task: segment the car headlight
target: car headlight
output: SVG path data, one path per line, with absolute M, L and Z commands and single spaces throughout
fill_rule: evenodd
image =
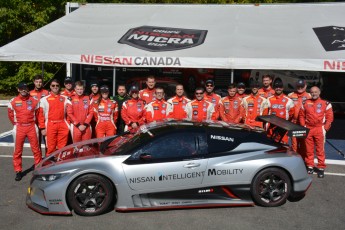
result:
M 35 179 L 42 181 L 54 181 L 60 178 L 61 178 L 62 174 L 49 174 L 45 175 L 37 175 Z

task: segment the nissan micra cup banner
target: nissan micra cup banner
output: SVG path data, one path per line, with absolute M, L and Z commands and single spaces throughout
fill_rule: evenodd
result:
M 126 44 L 134 47 L 152 52 L 167 51 L 171 51 L 190 48 L 203 44 L 207 34 L 207 30 L 187 29 L 177 28 L 161 27 L 145 26 L 133 28 L 128 31 L 117 43 Z

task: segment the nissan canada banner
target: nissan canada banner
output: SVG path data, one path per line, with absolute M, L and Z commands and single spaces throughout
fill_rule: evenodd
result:
M 133 28 L 128 31 L 118 42 L 122 44 L 126 44 L 137 48 L 153 52 L 166 51 L 170 51 L 191 48 L 203 44 L 207 34 L 207 30 L 187 29 L 177 28 L 163 27 L 145 26 Z

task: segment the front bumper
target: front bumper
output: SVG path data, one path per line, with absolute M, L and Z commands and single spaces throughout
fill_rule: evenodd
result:
M 67 203 L 65 199 L 65 190 L 61 184 L 56 182 L 62 182 L 63 177 L 58 181 L 48 182 L 44 181 L 34 180 L 29 186 L 26 199 L 26 203 L 28 207 L 37 212 L 42 214 L 59 215 L 71 215 L 72 213 L 68 207 Z

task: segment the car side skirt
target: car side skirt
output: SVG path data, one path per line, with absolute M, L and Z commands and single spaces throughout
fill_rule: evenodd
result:
M 220 207 L 243 206 L 255 206 L 251 198 L 249 185 L 242 185 L 240 186 L 213 186 L 193 189 L 173 191 L 165 192 L 151 193 L 137 194 L 132 196 L 134 207 L 117 207 L 115 211 L 122 211 L 157 210 L 168 209 L 201 208 Z

